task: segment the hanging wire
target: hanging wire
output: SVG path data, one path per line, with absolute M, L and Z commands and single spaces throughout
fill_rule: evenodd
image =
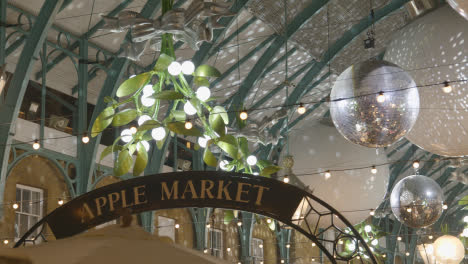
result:
M 288 100 L 289 96 L 289 91 L 288 70 L 288 26 L 287 19 L 288 15 L 287 10 L 287 0 L 284 0 L 284 28 L 285 48 L 285 75 L 285 79 L 284 81 L 286 85 L 286 101 Z M 286 151 L 287 155 L 290 155 L 289 132 L 289 115 L 286 115 L 286 130 L 287 132 L 285 136 L 286 138 Z

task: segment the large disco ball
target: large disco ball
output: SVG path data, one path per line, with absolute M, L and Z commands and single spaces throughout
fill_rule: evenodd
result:
M 468 20 L 468 0 L 447 0 L 447 1 L 453 9 L 461 15 L 466 19 Z
M 373 175 L 370 168 L 341 171 L 332 171 L 329 177 L 322 172 L 327 170 L 346 169 L 387 163 L 387 157 L 383 150 L 372 149 L 356 145 L 349 142 L 342 137 L 330 121 L 328 125 L 317 122 L 304 122 L 295 127 L 289 135 L 289 152 L 294 158 L 293 173 L 313 192 L 311 193 L 329 204 L 341 213 L 354 225 L 369 217 L 370 209 L 374 209 L 379 206 L 387 190 L 389 170 L 388 165 L 377 166 L 377 173 Z M 326 227 L 330 222 L 330 217 L 324 217 L 319 223 L 321 227 Z M 343 227 L 342 223 L 335 220 L 334 224 Z M 324 208 L 314 208 L 320 212 Z M 285 157 L 286 151 L 282 151 Z
M 458 264 L 463 260 L 465 255 L 465 251 L 463 243 L 456 237 L 449 235 L 445 235 L 438 238 L 433 244 L 435 257 L 438 263 L 449 264 Z
M 390 203 L 392 211 L 395 216 L 401 223 L 414 228 L 418 228 L 430 226 L 438 220 L 444 210 L 442 209 L 444 198 L 443 192 L 440 186 L 432 179 L 428 177 L 420 175 L 413 175 L 405 178 L 398 182 L 393 189 L 390 198 Z
M 419 110 L 419 96 L 413 80 L 409 74 L 394 64 L 379 60 L 369 60 L 354 65 L 345 70 L 337 79 L 332 89 L 330 97 L 331 101 L 330 108 L 331 117 L 338 131 L 348 140 L 359 145 L 375 148 L 388 146 L 402 138 L 413 126 L 416 121 Z
M 444 6 L 423 16 L 401 30 L 388 47 L 384 58 L 410 72 L 419 88 L 420 100 L 420 112 L 416 123 L 411 131 L 405 136 L 409 141 L 430 152 L 445 156 L 463 156 L 468 155 L 468 112 L 466 108 L 468 101 L 468 82 L 456 80 L 468 80 L 467 70 L 468 38 L 468 22 L 457 14 L 448 6 Z M 450 83 L 452 91 L 446 94 L 443 89 L 443 81 L 457 81 Z

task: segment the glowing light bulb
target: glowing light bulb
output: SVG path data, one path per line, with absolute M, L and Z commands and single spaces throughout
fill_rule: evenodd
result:
M 16 210 L 17 209 L 19 208 L 19 205 L 16 203 L 15 202 L 12 206 L 12 208 Z
M 227 167 L 229 163 L 227 160 L 223 160 L 219 162 L 219 165 L 221 169 L 225 171 L 229 171 L 233 169 L 230 169 Z
M 410 212 L 408 213 L 412 212 L 412 208 L 407 208 L 407 210 L 406 208 L 407 212 Z
M 227 250 L 225 251 L 230 252 L 231 250 L 231 248 L 229 247 L 225 249 Z
M 377 168 L 374 166 L 372 166 L 371 171 L 372 174 L 376 174 L 377 172 Z
M 157 141 L 164 139 L 166 135 L 166 130 L 162 127 L 158 127 L 153 129 L 152 128 L 151 134 L 152 138 Z
M 141 116 L 140 116 L 137 122 L 139 126 L 140 126 L 146 122 L 147 121 L 153 119 L 148 115 L 143 115 Z
M 467 223 L 468 223 L 468 216 L 465 216 L 463 219 L 464 222 Z
M 328 169 L 328 171 L 326 171 L 324 175 L 325 177 L 325 179 L 329 179 L 331 177 L 331 173 Z
M 2 242 L 6 245 L 9 243 L 9 240 L 6 239 Z
M 198 144 L 201 146 L 199 147 L 205 148 L 208 142 L 208 141 L 212 138 L 206 135 L 203 137 L 199 137 L 198 140 Z
M 184 112 L 188 115 L 195 115 L 197 112 L 196 108 L 194 107 L 190 101 L 187 101 L 184 105 Z
M 415 168 L 416 169 L 420 167 L 420 164 L 418 160 L 415 160 L 412 165 L 414 169 Z
M 375 211 L 373 210 L 371 210 L 369 214 L 372 216 L 376 215 L 375 214 Z
M 313 258 L 310 260 L 313 262 L 315 262 L 315 259 Z
M 263 245 L 261 244 L 259 244 L 259 248 L 263 248 Z
M 432 237 L 434 236 L 430 235 L 427 237 L 431 240 L 434 238 Z
M 211 228 L 211 226 L 209 223 L 207 224 L 206 225 L 207 228 Z
M 385 102 L 385 98 L 386 99 L 384 94 L 383 92 L 379 92 L 378 96 L 377 97 L 377 102 L 381 103 Z
M 386 254 L 383 254 L 382 257 L 385 258 L 386 258 Z
M 211 95 L 211 92 L 209 88 L 204 86 L 202 86 L 198 88 L 196 92 L 196 97 L 202 101 L 204 102 L 205 101 L 209 99 Z
M 258 176 L 260 174 L 258 172 L 254 172 L 253 175 Z
M 176 76 L 180 74 L 182 70 L 182 66 L 179 62 L 175 61 L 174 61 L 169 65 L 168 70 L 169 74 Z
M 287 243 L 286 248 L 290 248 L 290 244 L 288 244 Z
M 298 114 L 302 115 L 303 114 L 306 112 L 306 108 L 305 107 L 301 102 L 299 106 L 297 109 Z
M 251 155 L 247 157 L 247 161 L 246 159 L 248 165 L 252 166 L 256 164 L 257 163 L 257 159 L 256 156 L 252 155 Z
M 193 73 L 195 69 L 195 64 L 194 66 L 193 62 L 188 60 L 189 61 L 184 61 L 181 66 L 181 70 L 183 74 L 188 75 L 194 74 Z
M 269 225 L 272 221 L 269 217 L 266 221 Z
M 237 226 L 240 226 L 238 227 L 242 226 L 242 222 L 240 221 L 238 221 L 237 224 Z
M 360 259 L 360 256 L 355 257 L 358 259 Z
M 209 252 L 208 251 L 207 249 L 203 249 L 205 250 L 203 251 L 205 254 Z
M 444 93 L 450 93 L 452 92 L 452 88 L 449 82 L 447 80 L 446 82 L 445 80 L 444 85 L 442 89 Z
M 142 144 L 146 151 L 149 151 L 150 149 L 150 144 L 146 141 L 141 141 L 140 143 Z
M 410 253 L 408 252 L 405 253 L 406 256 L 410 256 Z
M 148 96 L 152 95 L 153 93 L 154 95 L 153 85 L 149 84 L 147 85 L 145 85 L 143 89 L 143 95 Z
M 34 148 L 32 149 L 38 150 L 40 148 L 40 144 L 38 140 L 35 140 L 32 146 Z
M 378 241 L 379 240 L 376 239 L 372 240 L 371 244 L 374 246 L 377 246 L 378 245 Z
M 156 101 L 157 100 L 149 97 L 147 96 L 149 95 L 143 95 L 141 98 L 141 102 L 143 106 L 148 107 L 150 107 L 154 105 Z
M 448 206 L 445 202 L 442 207 L 443 210 L 447 210 L 448 208 Z
M 189 130 L 193 128 L 193 124 L 190 122 L 192 121 L 186 120 L 184 127 L 185 125 L 185 129 Z
M 130 131 L 132 134 L 132 135 L 136 133 L 137 132 L 137 128 L 133 126 L 131 128 L 130 126 Z
M 122 129 L 121 136 L 121 140 L 125 143 L 127 143 L 131 141 L 133 137 L 132 134 L 131 130 L 129 129 L 124 129 L 123 131 Z
M 84 133 L 82 138 L 82 142 L 85 144 L 89 143 L 90 139 L 87 134 L 88 133 Z
M 365 232 L 371 232 L 372 231 L 372 227 L 370 225 L 366 225 L 364 228 Z
M 178 229 L 180 228 L 180 225 L 179 224 L 175 224 L 175 228 Z
M 402 237 L 398 236 L 397 239 L 399 241 L 403 240 L 402 239 Z
M 289 183 L 290 181 L 289 177 L 286 175 L 285 177 L 284 175 L 283 182 L 285 183 Z
M 240 112 L 239 117 L 241 120 L 246 120 L 248 118 L 248 114 L 246 110 L 244 110 Z
M 63 205 L 64 204 L 64 200 L 63 199 L 59 199 L 58 201 L 58 205 Z
M 282 263 L 285 263 L 284 260 L 279 261 Z

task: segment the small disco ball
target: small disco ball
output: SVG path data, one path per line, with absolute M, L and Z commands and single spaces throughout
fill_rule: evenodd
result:
M 415 123 L 419 112 L 419 94 L 414 81 L 408 73 L 394 64 L 380 60 L 368 60 L 349 67 L 338 77 L 332 89 L 330 97 L 331 101 L 330 111 L 333 122 L 340 133 L 348 140 L 356 144 L 373 148 L 386 147 L 397 141 L 406 135 Z
M 390 203 L 392 211 L 396 218 L 402 223 L 410 227 L 417 228 L 426 227 L 431 225 L 437 221 L 443 212 L 443 207 L 444 195 L 440 186 L 432 179 L 428 177 L 420 175 L 412 175 L 400 180 L 393 188 L 390 198 Z

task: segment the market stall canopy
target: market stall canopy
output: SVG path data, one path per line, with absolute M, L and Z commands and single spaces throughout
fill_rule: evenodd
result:
M 153 263 L 189 263 L 193 264 L 228 263 L 223 261 L 196 251 L 173 244 L 165 243 L 163 239 L 152 235 L 146 232 L 140 226 L 132 226 L 124 228 L 116 225 L 114 225 L 99 229 L 91 230 L 87 232 L 70 238 L 53 241 L 34 246 L 0 250 L 0 263 L 5 264 L 47 264 L 63 263 L 76 264 L 92 264 L 111 263 L 115 264 L 142 263 L 150 261 Z

